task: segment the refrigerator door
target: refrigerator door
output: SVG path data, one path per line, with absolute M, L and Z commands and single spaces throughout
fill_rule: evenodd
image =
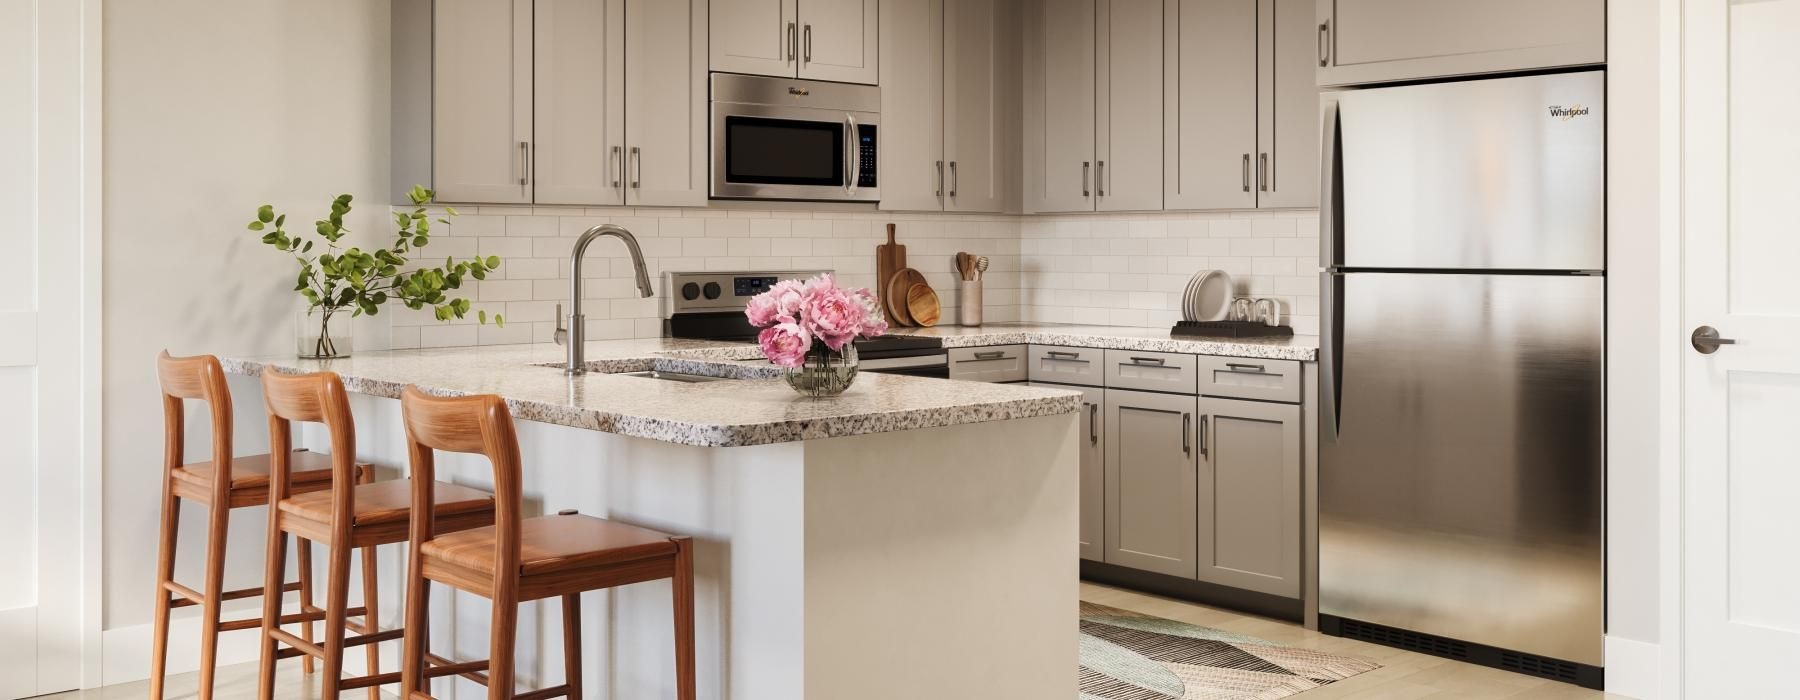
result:
M 1338 173 L 1342 208 L 1321 223 L 1342 226 L 1334 234 L 1338 252 L 1324 261 L 1326 267 L 1385 269 L 1596 270 L 1604 268 L 1604 71 L 1583 72 L 1334 92 L 1325 98 L 1335 102 L 1337 139 L 1326 155 L 1326 173 Z
M 1603 277 L 1567 275 L 1500 275 L 1355 272 L 1325 275 L 1326 324 L 1321 369 L 1320 561 L 1321 613 L 1598 666 L 1603 634 Z

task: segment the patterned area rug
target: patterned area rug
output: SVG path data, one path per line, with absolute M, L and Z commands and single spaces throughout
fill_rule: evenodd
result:
M 1166 700 L 1184 698 L 1208 700 L 1276 700 L 1378 668 L 1378 664 L 1354 658 L 1283 646 L 1251 637 L 1082 601 L 1080 619 L 1080 700 Z

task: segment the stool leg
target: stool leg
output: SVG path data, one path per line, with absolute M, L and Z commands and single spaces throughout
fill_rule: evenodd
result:
M 405 632 L 402 641 L 402 700 L 410 699 L 415 691 L 425 690 L 423 677 L 424 659 L 429 638 L 426 582 L 419 570 L 420 559 L 410 553 L 412 548 L 409 544 L 409 558 L 405 579 L 404 624 Z
M 568 690 L 566 697 L 572 700 L 579 700 L 583 697 L 582 684 L 580 593 L 562 595 L 562 613 L 564 630 L 563 651 L 565 670 L 565 680 Z
M 153 622 L 152 654 L 149 697 L 153 700 L 162 700 L 168 636 L 168 625 L 172 601 L 170 592 L 165 588 L 165 584 L 173 579 L 173 574 L 179 518 L 180 499 L 173 494 L 172 486 L 165 477 L 162 508 L 156 580 L 156 593 Z
M 302 612 L 313 612 L 317 610 L 314 601 L 312 586 L 313 571 L 310 540 L 296 535 L 296 550 L 301 608 Z M 315 641 L 313 624 L 309 619 L 300 623 L 300 637 L 309 642 Z M 315 672 L 315 660 L 310 654 L 301 655 L 303 673 L 309 675 Z
M 339 696 L 339 687 L 342 681 L 342 666 L 346 618 L 350 556 L 352 548 L 348 546 L 349 537 L 347 532 L 333 534 L 338 535 L 329 547 L 329 558 L 326 596 L 327 600 L 322 643 L 324 654 L 321 672 L 321 697 L 327 700 L 336 700 Z
M 286 534 L 282 532 L 275 522 L 271 522 L 269 529 L 266 559 L 265 587 L 263 595 L 262 626 L 260 632 L 260 657 L 258 699 L 270 700 L 273 696 L 277 662 L 278 641 L 269 633 L 279 627 L 285 578 Z M 271 520 L 275 520 L 273 512 Z
M 227 542 L 227 527 L 230 508 L 227 498 L 221 490 L 215 489 L 214 502 L 210 503 L 207 561 L 202 603 L 200 664 L 198 694 L 199 700 L 211 700 L 216 668 L 216 655 L 222 591 L 223 568 Z
M 518 605 L 515 582 L 508 590 L 498 590 L 492 602 L 488 694 L 489 700 L 512 700 L 514 693 L 514 657 L 516 634 L 516 625 Z
M 363 634 L 376 634 L 379 630 L 377 604 L 378 594 L 376 572 L 376 547 L 370 546 L 361 549 L 362 582 L 362 594 L 366 611 L 364 618 Z M 380 658 L 379 644 L 371 643 L 365 645 L 367 667 L 366 672 L 370 676 L 379 674 Z M 368 691 L 369 700 L 382 700 L 379 686 L 369 686 Z
M 676 666 L 677 696 L 679 700 L 696 700 L 694 621 L 694 582 L 691 539 L 683 537 L 675 539 L 677 546 L 675 574 L 672 580 L 676 653 Z

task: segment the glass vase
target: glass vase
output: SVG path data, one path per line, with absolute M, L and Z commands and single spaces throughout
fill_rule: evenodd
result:
M 807 353 L 801 367 L 786 369 L 785 378 L 790 387 L 802 395 L 815 398 L 838 395 L 850 387 L 857 373 L 857 354 L 854 344 L 846 344 L 841 351 L 832 351 L 821 346 Z
M 298 356 L 302 359 L 331 359 L 348 357 L 352 350 L 352 313 L 349 307 L 314 306 L 300 311 L 296 317 L 296 332 Z

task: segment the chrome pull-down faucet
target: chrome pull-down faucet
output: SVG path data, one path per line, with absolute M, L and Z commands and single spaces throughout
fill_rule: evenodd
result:
M 642 252 L 634 235 L 627 229 L 611 224 L 601 224 L 593 227 L 582 233 L 575 243 L 571 257 L 570 278 L 570 312 L 566 320 L 566 329 L 558 329 L 555 340 L 566 345 L 567 353 L 566 375 L 578 375 L 586 373 L 584 356 L 585 324 L 583 310 L 583 260 L 586 249 L 597 237 L 616 236 L 624 242 L 632 259 L 636 277 L 636 285 L 642 297 L 652 297 L 653 291 Z

